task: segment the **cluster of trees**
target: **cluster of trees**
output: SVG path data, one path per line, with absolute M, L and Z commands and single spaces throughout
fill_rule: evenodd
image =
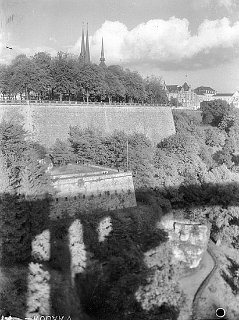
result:
M 185 217 L 203 222 L 210 222 L 212 225 L 211 238 L 215 241 L 223 242 L 228 245 L 237 248 L 239 243 L 237 235 L 239 231 L 238 218 L 239 175 L 238 158 L 237 154 L 239 140 L 238 129 L 239 114 L 237 109 L 231 107 L 224 101 L 219 100 L 203 103 L 201 110 L 201 118 L 199 113 L 188 113 L 175 111 L 174 116 L 177 134 L 161 142 L 158 146 L 155 153 L 155 162 L 157 186 L 163 194 L 170 202 L 173 209 L 182 211 Z
M 44 52 L 40 52 L 29 58 L 24 55 L 19 55 L 13 60 L 9 66 L 3 65 L 0 66 L 0 90 L 4 97 L 13 98 L 19 95 L 21 99 L 24 98 L 28 99 L 32 97 L 36 99 L 43 99 L 52 100 L 57 99 L 99 102 L 104 101 L 108 102 L 167 103 L 167 96 L 163 88 L 161 79 L 153 76 L 143 79 L 140 74 L 134 71 L 126 70 L 117 65 L 101 67 L 95 64 L 80 64 L 78 57 L 61 52 L 58 53 L 56 57 L 52 57 L 48 54 Z
M 76 126 L 70 128 L 68 141 L 63 141 L 57 140 L 50 150 L 50 153 L 53 159 L 54 165 L 65 164 L 75 161 L 84 164 L 93 164 L 116 168 L 120 170 L 129 170 L 133 172 L 134 179 L 136 189 L 145 189 L 151 186 L 154 180 L 153 177 L 153 148 L 150 141 L 142 134 L 137 133 L 128 135 L 123 132 L 115 132 L 108 136 L 104 136 L 100 131 L 88 128 L 83 129 Z
M 26 133 L 21 125 L 16 123 L 3 121 L 0 126 L 0 156 L 1 162 L 0 207 L 1 215 L 0 220 L 1 234 L 0 238 L 1 248 L 1 263 L 8 264 L 9 262 L 28 261 L 31 251 L 31 233 L 34 233 L 38 223 L 42 223 L 45 208 L 48 204 L 48 198 L 45 197 L 47 192 L 50 191 L 50 179 L 45 175 L 44 168 L 38 163 L 38 145 L 26 140 Z M 39 206 L 39 201 L 42 204 Z

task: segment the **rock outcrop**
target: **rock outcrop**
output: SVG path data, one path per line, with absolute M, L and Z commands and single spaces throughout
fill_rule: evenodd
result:
M 169 240 L 172 249 L 173 257 L 175 263 L 180 262 L 184 264 L 186 268 L 195 268 L 199 266 L 201 260 L 203 255 L 207 248 L 210 232 L 210 226 L 196 222 L 181 218 L 176 218 L 172 215 L 168 215 L 163 217 L 160 223 L 160 227 L 168 232 Z

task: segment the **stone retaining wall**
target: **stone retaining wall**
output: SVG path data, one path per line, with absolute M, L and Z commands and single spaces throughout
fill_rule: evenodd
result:
M 13 117 L 21 119 L 24 123 L 27 130 L 33 133 L 34 138 L 42 144 L 49 147 L 53 144 L 57 138 L 64 140 L 67 138 L 70 126 L 79 126 L 83 128 L 92 127 L 99 129 L 106 134 L 119 130 L 129 133 L 139 132 L 144 134 L 155 144 L 175 133 L 175 127 L 171 108 L 167 107 L 143 106 L 110 106 L 88 105 L 49 105 L 45 104 L 37 105 L 32 104 L 26 105 L 8 105 L 0 104 L 0 119 Z

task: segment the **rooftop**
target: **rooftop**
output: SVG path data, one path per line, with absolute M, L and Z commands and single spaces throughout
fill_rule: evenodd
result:
M 180 90 L 182 88 L 180 86 L 176 85 L 166 85 L 167 90 L 170 92 L 176 92 Z
M 88 165 L 72 164 L 68 164 L 63 166 L 53 167 L 50 172 L 51 176 L 70 175 L 74 175 L 89 176 L 96 175 L 109 174 L 113 174 L 118 172 L 119 171 L 115 169 L 102 167 L 98 166 Z
M 215 90 L 210 87 L 204 86 L 199 86 L 201 87 L 197 87 L 197 88 L 193 90 L 203 90 L 201 91 L 206 90 L 215 92 Z
M 218 93 L 213 96 L 233 96 L 233 93 Z
M 189 91 L 190 88 L 188 84 L 185 82 L 182 87 L 184 90 L 185 91 Z

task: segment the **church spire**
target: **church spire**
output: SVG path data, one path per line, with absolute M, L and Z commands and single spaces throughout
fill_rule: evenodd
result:
M 85 49 L 84 33 L 84 25 L 83 23 L 82 29 L 82 33 L 81 46 L 80 61 L 80 62 L 85 63 L 86 50 Z
M 86 44 L 85 59 L 85 63 L 88 64 L 90 63 L 90 54 L 89 45 L 88 30 L 88 22 L 87 24 L 87 29 L 86 40 Z
M 101 53 L 100 64 L 99 65 L 103 67 L 107 66 L 106 65 L 105 63 L 104 50 L 103 37 L 102 38 L 102 42 Z

